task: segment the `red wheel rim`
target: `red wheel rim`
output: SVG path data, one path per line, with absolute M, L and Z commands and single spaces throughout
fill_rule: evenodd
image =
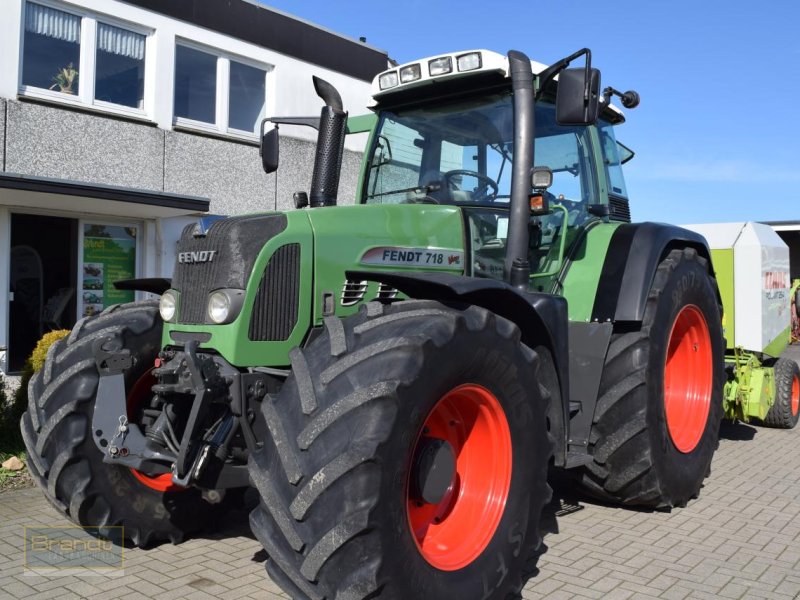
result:
M 423 433 L 429 438 L 444 440 L 450 444 L 456 459 L 455 473 L 449 487 L 442 500 L 437 504 L 426 503 L 412 497 L 410 482 L 406 485 L 407 511 L 411 531 L 419 550 L 428 563 L 441 570 L 454 571 L 467 566 L 483 552 L 493 537 L 501 520 L 509 494 L 512 470 L 512 446 L 510 430 L 505 413 L 496 396 L 486 388 L 473 384 L 465 384 L 455 388 L 441 398 L 428 416 L 415 444 L 416 456 Z
M 129 419 L 133 419 L 137 411 L 141 406 L 150 396 L 152 387 L 158 382 L 152 374 L 152 370 L 149 370 L 137 380 L 127 397 L 126 402 L 127 410 Z M 130 471 L 139 482 L 147 487 L 160 492 L 177 491 L 182 491 L 188 489 L 184 487 L 177 485 L 173 482 L 171 473 L 165 473 L 153 476 L 148 475 L 141 471 L 131 468 Z
M 796 374 L 795 374 L 792 381 L 791 400 L 791 408 L 792 416 L 797 416 L 798 412 L 800 409 L 800 377 Z
M 673 325 L 669 340 L 664 375 L 664 399 L 667 427 L 673 443 L 678 450 L 684 453 L 688 453 L 695 449 L 700 441 L 705 430 L 711 403 L 713 372 L 713 357 L 711 339 L 707 323 L 700 309 L 693 305 L 687 305 L 678 314 Z

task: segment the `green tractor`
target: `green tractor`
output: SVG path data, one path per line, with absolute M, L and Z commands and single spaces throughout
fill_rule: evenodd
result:
M 519 593 L 540 543 L 540 516 L 551 495 L 548 468 L 570 470 L 586 492 L 609 502 L 661 509 L 684 505 L 698 494 L 717 446 L 726 378 L 721 299 L 704 236 L 676 226 L 631 222 L 621 166 L 633 153 L 615 140 L 614 129 L 625 118 L 609 101 L 616 95 L 627 109 L 638 105 L 638 94 L 601 86 L 586 49 L 546 67 L 513 50 L 505 56 L 484 50 L 441 55 L 390 69 L 375 78 L 373 115 L 348 119 L 336 89 L 315 78 L 324 106 L 320 118 L 273 118 L 272 123 L 309 124 L 320 131 L 310 193 L 295 194 L 296 211 L 235 217 L 183 230 L 172 281 L 138 280 L 125 285 L 161 294 L 160 300 L 119 305 L 79 322 L 68 337 L 52 346 L 45 366 L 30 384 L 30 406 L 21 423 L 32 471 L 51 503 L 77 523 L 105 531 L 122 524 L 128 541 L 139 546 L 181 538 L 202 526 L 238 491 L 253 486 L 261 499 L 249 522 L 269 556 L 267 571 L 289 596 L 300 599 L 504 599 Z M 356 206 L 335 206 L 345 134 L 369 132 Z M 278 132 L 272 127 L 262 135 L 262 160 L 268 172 L 278 168 Z M 586 66 L 567 68 L 581 57 Z

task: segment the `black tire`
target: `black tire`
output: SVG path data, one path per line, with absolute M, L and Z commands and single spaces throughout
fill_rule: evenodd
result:
M 722 413 L 722 395 L 724 383 L 724 343 L 715 280 L 709 275 L 707 261 L 692 248 L 672 250 L 660 263 L 650 290 L 641 330 L 613 335 L 605 363 L 589 443 L 593 461 L 581 469 L 577 477 L 586 491 L 605 501 L 663 509 L 684 505 L 698 494 L 704 479 L 710 472 L 710 463 L 717 447 Z M 697 307 L 705 320 L 710 338 L 712 368 L 710 405 L 706 421 L 698 442 L 691 451 L 683 452 L 676 447 L 667 425 L 664 388 L 665 361 L 673 326 L 679 313 L 690 304 Z
M 774 367 L 775 375 L 776 396 L 774 404 L 770 408 L 762 423 L 768 427 L 788 429 L 794 428 L 800 418 L 800 396 L 800 367 L 793 359 L 786 357 L 781 357 L 776 362 Z
M 250 456 L 250 477 L 262 500 L 250 516 L 251 528 L 270 556 L 266 568 L 273 579 L 293 599 L 424 599 L 503 600 L 516 595 L 523 585 L 526 563 L 541 543 L 538 526 L 542 509 L 552 494 L 545 478 L 552 445 L 545 426 L 549 395 L 542 379 L 555 376 L 551 362 L 521 343 L 517 326 L 478 307 L 450 308 L 435 302 L 409 300 L 386 306 L 372 302 L 351 318 L 327 318 L 325 330 L 304 349 L 292 351 L 292 374 L 277 397 L 264 399 L 262 412 L 271 434 L 264 448 Z M 493 391 L 508 416 L 513 462 L 508 498 L 498 525 L 485 549 L 461 569 L 448 571 L 433 567 L 419 550 L 408 523 L 406 496 L 412 451 L 427 415 L 446 391 L 469 381 Z
M 102 463 L 102 455 L 92 440 L 91 423 L 99 376 L 93 355 L 93 342 L 102 336 L 114 336 L 114 343 L 130 350 L 135 364 L 125 373 L 126 391 L 152 366 L 161 345 L 162 324 L 156 301 L 145 301 L 109 307 L 99 315 L 82 319 L 76 325 L 69 336 L 55 343 L 49 350 L 44 367 L 29 382 L 29 407 L 21 420 L 21 428 L 28 454 L 28 465 L 33 476 L 53 506 L 77 524 L 99 528 L 100 533 L 114 533 L 106 527 L 123 525 L 126 539 L 138 547 L 168 540 L 177 543 L 189 532 L 202 527 L 209 506 L 196 489 L 161 492 L 141 484 L 128 468 Z

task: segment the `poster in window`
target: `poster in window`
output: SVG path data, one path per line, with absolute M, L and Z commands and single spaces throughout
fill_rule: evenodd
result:
M 105 308 L 114 304 L 134 301 L 134 291 L 117 290 L 113 285 L 115 281 L 134 278 L 136 274 L 136 253 L 137 231 L 136 227 L 94 224 L 86 223 L 83 229 L 83 263 L 81 289 L 81 316 L 88 316 L 97 314 Z

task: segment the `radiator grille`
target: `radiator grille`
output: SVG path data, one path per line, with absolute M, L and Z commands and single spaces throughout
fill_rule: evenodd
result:
M 614 197 L 613 196 L 609 198 L 609 216 L 610 220 L 623 222 L 627 223 L 631 223 L 631 216 L 629 202 L 625 199 Z
M 271 257 L 264 272 L 255 297 L 248 336 L 251 341 L 284 341 L 288 339 L 298 320 L 300 272 L 300 244 L 283 245 Z
M 284 230 L 287 222 L 284 215 L 262 215 L 222 219 L 214 223 L 205 236 L 194 236 L 194 224 L 185 228 L 177 246 L 177 253 L 212 251 L 216 254 L 208 262 L 186 263 L 176 262 L 173 275 L 172 287 L 180 292 L 179 322 L 189 324 L 205 324 L 208 295 L 212 290 L 225 288 L 244 289 L 259 252 L 267 241 Z

